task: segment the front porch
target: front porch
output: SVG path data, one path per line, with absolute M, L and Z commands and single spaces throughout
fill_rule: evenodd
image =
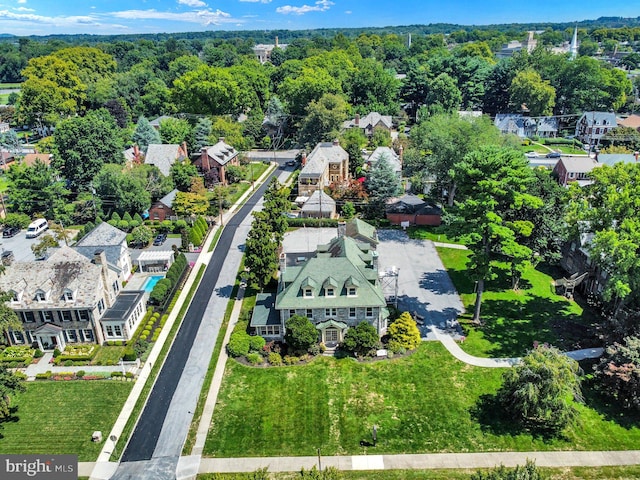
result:
M 56 349 L 64 351 L 66 347 L 63 328 L 50 323 L 46 323 L 34 331 L 32 335 L 38 345 L 38 348 L 42 351 L 50 351 Z
M 343 341 L 345 332 L 349 327 L 346 323 L 330 319 L 329 320 L 316 324 L 316 328 L 320 334 L 320 341 L 328 348 L 333 348 Z

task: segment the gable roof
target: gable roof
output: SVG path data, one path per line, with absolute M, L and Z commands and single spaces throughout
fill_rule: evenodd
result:
M 172 209 L 172 205 L 178 192 L 178 189 L 174 189 L 166 195 L 157 201 L 157 203 L 161 203 L 166 206 Z
M 216 144 L 212 146 L 204 147 L 208 156 L 221 166 L 225 165 L 230 161 L 237 157 L 238 153 L 235 148 L 231 146 L 224 142 L 221 138 Z
M 103 222 L 98 225 L 80 240 L 77 242 L 76 246 L 89 246 L 94 247 L 117 246 L 121 246 L 126 240 L 126 233 L 106 222 Z
M 23 156 L 22 162 L 28 166 L 32 166 L 39 160 L 46 165 L 50 165 L 53 155 L 46 153 L 30 153 Z
M 354 118 L 343 123 L 343 128 L 351 128 L 372 129 L 380 124 L 388 129 L 392 129 L 392 117 L 388 115 L 382 115 L 377 112 L 370 112 L 365 116 L 358 119 Z
M 333 163 L 339 163 L 349 159 L 348 153 L 336 142 L 322 142 L 317 144 L 307 158 L 305 166 L 302 169 L 299 176 L 302 177 L 314 177 L 322 175 L 325 171 L 328 164 Z
M 334 212 L 336 208 L 336 204 L 334 199 L 333 199 L 322 190 L 315 190 L 304 204 L 300 211 L 305 212 L 325 212 L 329 213 Z
M 162 115 L 148 122 L 155 128 L 158 129 L 160 125 L 161 122 L 168 119 L 172 119 L 173 117 L 165 115 Z
M 177 144 L 149 144 L 145 157 L 145 164 L 156 166 L 164 176 L 169 176 L 171 172 L 171 166 L 178 160 L 186 159 L 186 155 L 183 151 L 182 146 Z
M 377 163 L 381 157 L 385 157 L 386 160 L 393 170 L 393 171 L 397 173 L 402 171 L 402 164 L 399 157 L 393 149 L 389 147 L 380 146 L 375 149 L 369 157 L 367 161 L 371 164 Z
M 635 129 L 639 129 L 640 127 L 640 115 L 634 114 L 626 118 L 619 121 L 618 124 L 621 126 L 630 127 Z
M 555 117 L 541 117 L 537 119 L 537 125 L 536 130 L 539 132 L 558 132 L 558 119 Z
M 581 157 L 561 157 L 558 161 L 554 170 L 559 168 L 562 164 L 567 172 L 580 173 L 586 173 L 590 172 L 595 168 L 601 166 L 597 161 L 589 157 Z
M 521 114 L 516 114 L 511 113 L 507 114 L 497 114 L 494 120 L 494 124 L 502 133 L 512 133 L 522 137 L 527 136 L 528 129 L 534 128 L 536 124 L 534 120 L 529 117 L 525 117 Z
M 376 245 L 379 243 L 377 232 L 376 228 L 372 225 L 358 218 L 354 218 L 346 223 L 345 230 L 345 234 L 349 237 L 353 238 L 358 239 L 358 237 L 364 238 L 370 243 Z
M 605 165 L 612 166 L 618 163 L 638 163 L 634 154 L 607 154 L 599 153 L 596 158 L 597 158 L 597 162 Z
M 377 270 L 372 263 L 373 257 L 369 251 L 369 245 L 365 243 L 360 243 L 351 238 L 345 236 L 334 238 L 329 244 L 319 246 L 315 257 L 309 259 L 300 266 L 294 267 L 288 267 L 282 272 L 280 280 L 282 289 L 277 296 L 276 303 L 276 309 L 299 308 L 303 307 L 309 308 L 375 306 L 384 307 L 386 303 L 382 290 L 379 284 Z M 319 291 L 327 281 L 336 286 L 337 291 L 335 297 L 324 297 L 324 291 Z M 316 285 L 314 294 L 314 298 L 303 298 L 303 285 Z M 351 285 L 358 284 L 357 296 L 348 298 L 345 292 L 347 284 Z
M 6 269 L 5 274 L 0 277 L 0 289 L 4 291 L 12 290 L 21 295 L 20 307 L 32 308 L 43 303 L 35 300 L 36 291 L 44 291 L 47 295 L 46 308 L 62 308 L 71 306 L 63 298 L 63 293 L 67 290 L 74 292 L 73 308 L 84 307 L 93 308 L 101 297 L 100 293 L 102 286 L 101 266 L 93 263 L 70 247 L 63 246 L 55 251 L 48 260 L 32 262 L 16 262 Z
M 617 122 L 615 114 L 611 112 L 584 112 L 580 118 L 578 123 L 583 123 L 589 126 L 594 125 L 599 126 L 603 125 L 612 126 L 616 126 Z

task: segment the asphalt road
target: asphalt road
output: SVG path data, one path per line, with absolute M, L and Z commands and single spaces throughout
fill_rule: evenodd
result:
M 224 229 L 191 304 L 184 318 L 161 371 L 151 392 L 150 396 L 122 457 L 122 462 L 133 462 L 151 459 L 157 444 L 169 406 L 177 388 L 210 298 L 223 268 L 225 260 L 237 228 L 248 215 L 263 195 L 268 186 L 271 177 L 281 172 L 277 168 L 231 219 Z

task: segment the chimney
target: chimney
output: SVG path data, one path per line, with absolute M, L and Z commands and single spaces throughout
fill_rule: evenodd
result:
M 306 164 L 307 160 L 307 156 L 305 151 L 304 150 L 301 154 L 301 165 L 304 167 Z
M 278 36 L 275 36 L 275 47 L 278 47 L 279 45 L 279 41 Z
M 279 258 L 279 262 L 280 272 L 285 272 L 286 268 L 286 254 L 283 252 L 281 252 Z
M 112 290 L 108 280 L 108 267 L 104 250 L 100 249 L 94 252 L 93 263 L 96 265 L 101 266 L 101 277 L 103 285 L 103 289 L 108 293 L 108 298 L 110 298 Z
M 201 150 L 200 167 L 202 171 L 207 172 L 211 169 L 209 164 L 207 148 L 202 146 Z
M 187 145 L 186 141 L 183 141 L 182 146 L 182 153 L 186 159 L 187 157 L 188 159 L 188 154 Z
M 139 148 L 137 144 L 134 144 L 133 147 L 133 155 L 134 159 L 133 159 L 135 163 L 140 163 L 141 159 L 140 156 L 140 152 Z
M 640 155 L 640 152 L 636 151 L 634 153 L 635 160 L 637 163 Z
M 220 138 L 219 136 L 219 142 L 224 142 L 225 138 L 226 137 L 221 136 Z
M 337 138 L 333 140 L 333 146 L 339 146 L 339 141 Z
M 359 114 L 355 114 L 355 117 L 354 122 L 355 126 L 359 126 L 360 122 L 360 116 Z
M 337 233 L 339 238 L 342 237 L 344 237 L 346 234 L 346 222 L 339 222 L 338 224 Z

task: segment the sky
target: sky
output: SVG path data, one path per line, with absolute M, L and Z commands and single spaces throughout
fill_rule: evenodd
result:
M 477 25 L 501 23 L 546 22 L 570 22 L 607 16 L 638 17 L 640 12 L 635 0 L 540 0 L 532 1 L 494 0 L 403 0 L 397 2 L 393 0 L 0 0 L 0 33 L 19 35 L 78 34 L 120 34 L 225 30 L 265 30 L 284 29 L 293 30 L 314 28 L 392 26 L 437 23 L 454 23 L 464 25 Z

